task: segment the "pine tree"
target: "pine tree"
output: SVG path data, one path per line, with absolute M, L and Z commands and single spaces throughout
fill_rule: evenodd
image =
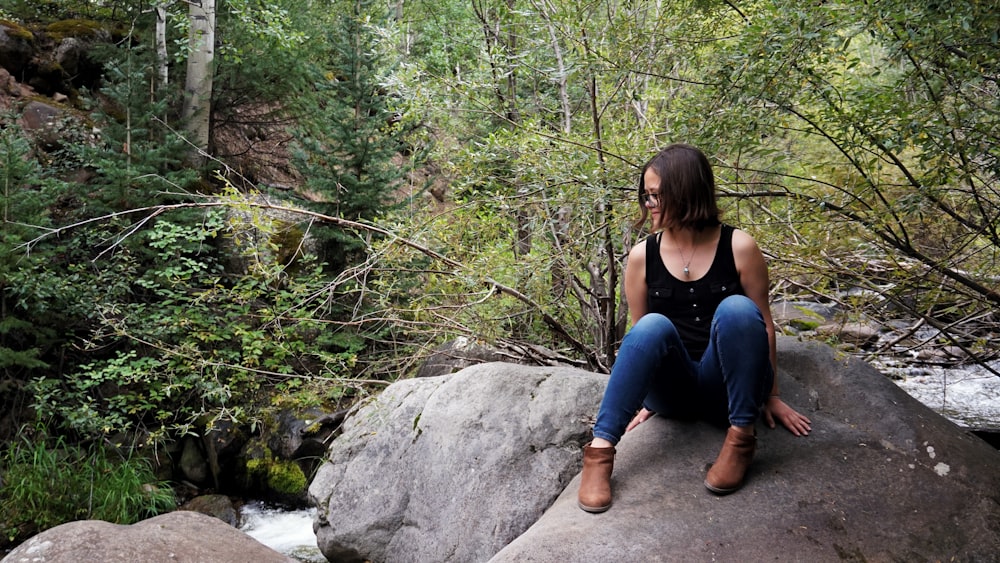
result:
M 55 346 L 60 337 L 54 327 L 59 325 L 60 308 L 58 304 L 60 281 L 47 273 L 46 266 L 58 250 L 50 246 L 27 246 L 49 223 L 45 206 L 46 200 L 55 199 L 60 183 L 47 176 L 31 156 L 31 146 L 16 126 L 0 127 L 0 247 L 0 391 L 4 401 L 0 403 L 0 413 L 12 407 L 7 402 L 17 396 L 10 391 L 18 389 L 38 370 L 47 368 L 46 354 Z M 4 118 L 0 122 L 13 123 L 13 118 Z
M 315 85 L 316 95 L 308 112 L 311 118 L 299 131 L 297 161 L 306 179 L 305 189 L 313 194 L 316 211 L 352 220 L 373 219 L 392 202 L 395 191 L 408 170 L 393 161 L 405 151 L 404 130 L 400 125 L 394 99 L 384 86 L 384 79 L 392 69 L 381 49 L 375 32 L 366 21 L 369 13 L 367 3 L 357 0 L 348 14 L 342 15 L 329 33 L 330 49 L 328 65 Z M 324 245 L 326 249 L 324 259 L 334 267 L 344 266 L 343 260 L 357 250 L 357 237 L 334 230 Z

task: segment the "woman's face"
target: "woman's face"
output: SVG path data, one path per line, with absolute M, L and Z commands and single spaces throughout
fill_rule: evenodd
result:
M 663 217 L 663 209 L 659 197 L 661 185 L 661 181 L 660 177 L 652 168 L 648 168 L 644 173 L 643 179 L 644 183 L 644 195 L 642 203 L 648 209 L 651 220 L 651 229 L 655 230 L 659 228 Z

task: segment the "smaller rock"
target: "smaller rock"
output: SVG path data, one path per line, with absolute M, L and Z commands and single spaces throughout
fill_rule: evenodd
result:
M 221 459 L 228 459 L 237 455 L 248 440 L 245 428 L 228 419 L 220 419 L 213 422 L 211 427 L 206 430 L 206 442 L 214 449 L 217 456 Z
M 8 71 L 13 75 L 19 75 L 27 66 L 35 51 L 33 34 L 28 30 L 10 21 L 0 20 L 0 66 Z
M 827 337 L 836 337 L 843 343 L 863 348 L 872 344 L 878 340 L 879 332 L 875 327 L 867 324 L 856 322 L 849 322 L 847 323 L 827 324 L 817 328 L 817 333 L 822 336 Z
M 949 358 L 958 359 L 964 359 L 968 358 L 968 354 L 961 347 L 957 346 L 945 346 L 942 350 Z
M 189 436 L 184 438 L 179 468 L 185 479 L 190 481 L 195 484 L 204 484 L 208 481 L 210 474 L 208 465 L 195 439 Z
M 922 349 L 916 353 L 915 358 L 918 360 L 928 362 L 942 362 L 948 359 L 947 355 L 943 350 L 935 349 Z
M 0 95 L 6 95 L 14 97 L 19 97 L 21 93 L 20 87 L 14 77 L 4 68 L 0 68 Z
M 192 511 L 176 511 L 126 526 L 95 520 L 70 522 L 47 530 L 27 540 L 2 559 L 0 563 L 68 563 L 91 562 L 114 563 L 188 563 L 221 562 L 295 563 L 293 559 L 269 548 L 242 532 L 216 518 Z
M 81 61 L 86 60 L 88 45 L 76 37 L 67 37 L 62 40 L 57 47 L 54 56 L 56 61 L 63 70 L 70 75 L 74 75 L 80 72 Z
M 32 101 L 24 109 L 22 114 L 21 123 L 24 130 L 30 137 L 34 139 L 36 144 L 46 150 L 53 150 L 62 145 L 63 138 L 63 120 L 66 115 L 64 111 L 51 105 L 37 101 Z
M 311 433 L 307 430 L 317 421 L 325 420 L 331 414 L 317 408 L 308 408 L 303 410 L 293 409 L 284 409 L 276 414 L 276 427 L 274 432 L 270 433 L 267 439 L 267 444 L 276 457 L 288 460 L 295 460 L 305 457 L 322 456 L 326 448 L 325 439 L 329 434 L 322 435 L 316 440 L 317 433 Z
M 241 467 L 238 471 L 242 489 L 247 496 L 268 500 L 294 506 L 301 506 L 307 503 L 306 491 L 309 480 L 302 468 L 297 461 L 281 458 L 275 455 L 266 444 L 259 441 L 250 441 L 241 454 L 243 462 Z
M 192 499 L 178 509 L 198 512 L 218 519 L 237 529 L 241 524 L 239 514 L 231 499 L 227 496 L 218 494 L 210 494 L 196 497 Z
M 511 360 L 502 355 L 499 350 L 478 343 L 466 337 L 459 337 L 436 348 L 423 364 L 417 374 L 417 378 L 432 377 L 454 373 L 470 366 L 489 362 Z

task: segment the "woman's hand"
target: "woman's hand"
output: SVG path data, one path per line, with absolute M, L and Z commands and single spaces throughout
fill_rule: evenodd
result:
M 626 429 L 626 433 L 631 430 L 643 422 L 649 419 L 655 413 L 643 407 L 633 418 L 628 425 Z
M 784 426 L 792 433 L 797 436 L 807 436 L 811 430 L 811 421 L 806 417 L 798 412 L 782 401 L 780 397 L 776 396 L 770 396 L 765 404 L 764 412 L 765 420 L 769 427 L 773 429 L 776 425 L 776 420 Z

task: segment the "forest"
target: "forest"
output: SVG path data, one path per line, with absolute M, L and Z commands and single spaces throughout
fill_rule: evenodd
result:
M 84 515 L 125 523 L 174 506 L 168 484 L 149 493 L 152 451 L 181 436 L 201 433 L 224 421 L 256 428 L 275 409 L 293 404 L 347 407 L 412 374 L 434 348 L 461 336 L 539 363 L 563 363 L 607 373 L 628 323 L 620 280 L 627 250 L 647 233 L 638 225 L 637 170 L 657 150 L 674 141 L 697 145 L 713 162 L 725 221 L 754 235 L 769 261 L 773 298 L 835 303 L 849 321 L 907 318 L 940 336 L 908 348 L 951 346 L 967 361 L 986 365 L 997 356 L 1000 254 L 1000 1 L 846 0 L 803 2 L 784 0 L 388 0 L 0 0 L 0 506 L 6 514 L 23 513 L 32 488 L 49 491 L 17 472 L 57 474 L 80 489 L 82 467 L 101 467 L 122 502 L 99 515 L 91 503 L 63 515 L 39 510 L 23 522 L 0 522 L 4 541 Z M 31 108 L 54 112 L 44 128 L 25 123 Z

